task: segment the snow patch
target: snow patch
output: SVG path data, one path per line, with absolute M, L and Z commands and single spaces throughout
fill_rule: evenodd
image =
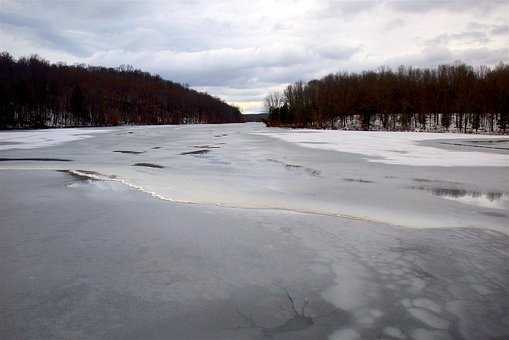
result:
M 337 151 L 364 155 L 367 161 L 391 164 L 418 166 L 509 166 L 509 155 L 478 151 L 459 151 L 424 145 L 420 145 L 419 142 L 426 141 L 449 139 L 460 140 L 467 138 L 471 140 L 473 136 L 468 134 L 405 132 L 355 131 L 331 130 L 322 131 L 303 129 L 296 130 L 275 130 L 279 132 L 259 133 L 255 134 L 268 136 L 309 148 Z M 508 140 L 507 138 L 497 138 L 486 135 L 475 135 L 475 139 Z
M 62 143 L 84 139 L 93 137 L 92 134 L 108 132 L 112 130 L 102 129 L 78 128 L 66 128 L 64 129 L 49 129 L 37 130 L 15 131 L 4 131 L 0 132 L 0 150 L 19 149 L 28 149 L 39 148 L 57 145 Z

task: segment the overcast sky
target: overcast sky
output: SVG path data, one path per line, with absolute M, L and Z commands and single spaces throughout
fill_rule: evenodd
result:
M 173 0 L 153 2 L 145 1 L 27 1 L 0 0 L 0 50 L 6 50 L 16 57 L 37 54 L 53 62 L 80 63 L 108 66 L 128 64 L 210 93 L 240 107 L 245 112 L 257 112 L 263 110 L 263 99 L 268 92 L 300 79 L 306 81 L 333 72 L 373 69 L 381 65 L 396 66 L 400 64 L 420 66 L 432 66 L 459 60 L 472 64 L 495 64 L 500 61 L 509 62 L 509 1 L 481 0 L 447 1 L 356 1 L 312 0 Z

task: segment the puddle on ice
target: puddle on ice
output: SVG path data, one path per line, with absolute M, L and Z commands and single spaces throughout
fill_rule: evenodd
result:
M 202 149 L 200 150 L 185 152 L 180 153 L 180 155 L 201 155 L 209 153 L 211 151 L 208 149 Z
M 374 183 L 374 182 L 370 180 L 366 180 L 361 178 L 358 179 L 354 178 L 344 178 L 343 180 L 346 182 L 354 182 L 366 184 Z
M 220 148 L 219 146 L 207 145 L 195 145 L 192 147 L 200 149 L 216 149 Z
M 132 165 L 134 166 L 141 167 L 157 168 L 160 169 L 164 168 L 164 166 L 156 164 L 150 163 L 136 163 Z
M 300 142 L 303 144 L 320 145 L 326 145 L 330 143 L 325 142 L 308 141 L 302 141 L 304 142 Z
M 424 187 L 412 187 L 412 189 L 423 190 L 429 191 L 434 195 L 442 198 L 456 201 L 461 203 L 483 207 L 487 208 L 504 209 L 509 202 L 509 195 L 501 192 L 481 192 L 455 188 L 438 188 L 434 187 L 430 188 Z
M 461 142 L 462 141 L 454 142 L 441 142 L 441 144 L 445 144 L 457 146 L 464 146 L 468 147 L 481 148 L 501 150 L 509 150 L 509 139 L 495 139 L 493 140 L 473 140 Z
M 4 142 L 0 141 L 0 146 L 3 145 L 18 145 L 23 143 L 20 142 Z
M 131 154 L 135 154 L 136 155 L 145 153 L 143 151 L 139 151 L 125 150 L 114 150 L 116 151 L 112 151 L 116 153 Z
M 310 168 L 302 166 L 302 165 L 288 163 L 275 159 L 270 158 L 266 161 L 283 165 L 286 169 L 290 170 L 301 169 L 305 171 L 308 174 L 312 176 L 319 176 L 321 175 L 321 171 L 317 169 Z

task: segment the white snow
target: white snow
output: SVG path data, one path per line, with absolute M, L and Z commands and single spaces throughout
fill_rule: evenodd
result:
M 509 166 L 509 154 L 501 154 L 479 151 L 460 151 L 417 144 L 421 141 L 452 139 L 457 140 L 466 139 L 470 140 L 487 139 L 491 140 L 500 139 L 501 137 L 486 135 L 475 135 L 444 133 L 398 132 L 358 131 L 327 130 L 322 131 L 303 129 L 297 130 L 274 130 L 278 132 L 261 133 L 257 134 L 273 137 L 288 142 L 295 143 L 303 147 L 359 154 L 364 155 L 367 160 L 371 162 L 417 166 Z
M 4 131 L 0 132 L 0 150 L 19 149 L 30 149 L 51 146 L 67 142 L 84 139 L 92 137 L 92 134 L 109 132 L 111 130 L 103 129 L 77 128 L 67 128 L 63 129 L 48 129 L 36 130 L 14 131 Z

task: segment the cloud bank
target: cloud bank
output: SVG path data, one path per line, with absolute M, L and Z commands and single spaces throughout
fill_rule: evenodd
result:
M 247 112 L 262 111 L 264 97 L 268 91 L 280 88 L 299 79 L 308 80 L 336 71 L 356 71 L 375 68 L 381 65 L 396 66 L 400 64 L 430 66 L 459 60 L 476 65 L 509 61 L 509 29 L 506 18 L 509 13 L 509 1 L 372 1 L 270 0 L 248 1 L 243 0 L 131 1 L 18 1 L 2 0 L 0 7 L 0 48 L 18 56 L 37 54 L 54 62 L 83 63 L 108 66 L 128 64 L 211 93 L 241 107 Z

